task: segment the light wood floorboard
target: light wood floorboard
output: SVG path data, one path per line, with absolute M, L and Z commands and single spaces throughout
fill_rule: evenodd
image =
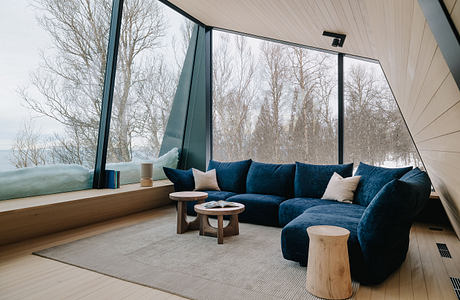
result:
M 146 221 L 161 215 L 175 213 L 174 208 L 169 206 L 100 223 L 0 247 L 0 299 L 162 299 L 171 300 L 184 298 L 154 289 L 48 259 L 32 255 L 32 252 L 91 236 L 104 232 Z M 460 243 L 451 228 L 443 228 L 443 231 L 434 231 L 429 229 L 430 224 L 415 224 L 411 231 L 411 240 L 407 257 L 401 268 L 380 285 L 374 286 L 361 286 L 356 298 L 360 300 L 365 299 L 457 299 L 452 288 L 449 277 L 460 277 Z M 453 258 L 441 258 L 437 249 L 436 242 L 447 244 Z

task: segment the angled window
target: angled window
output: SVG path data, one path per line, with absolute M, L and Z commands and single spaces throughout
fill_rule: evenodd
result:
M 125 1 L 124 3 L 118 54 L 117 67 L 108 146 L 106 169 L 120 170 L 121 184 L 139 182 L 140 177 L 139 173 L 141 161 L 154 161 L 158 156 L 185 56 L 193 27 L 193 23 L 157 0 Z M 177 155 L 171 154 L 171 167 L 177 165 Z M 154 179 L 159 179 L 158 174 L 154 173 Z
M 344 162 L 355 162 L 355 168 L 360 161 L 370 164 L 388 167 L 395 167 L 412 165 L 421 166 L 422 164 L 386 79 L 379 64 L 369 62 L 351 58 L 345 56 L 344 63 L 345 116 L 344 121 Z
M 213 48 L 213 159 L 227 161 L 251 158 L 258 161 L 273 163 L 300 161 L 314 163 L 337 163 L 337 56 L 321 52 L 219 31 L 214 31 Z
M 0 199 L 21 197 L 89 188 L 92 186 L 92 169 L 94 164 L 100 112 L 100 106 L 111 9 L 110 5 L 103 1 L 90 1 L 88 5 L 75 1 L 24 0 L 18 1 L 7 0 L 2 2 L 0 22 L 0 37 L 3 42 L 0 51 L 0 75 L 1 79 L 0 100 L 0 108 L 2 112 L 0 131 Z

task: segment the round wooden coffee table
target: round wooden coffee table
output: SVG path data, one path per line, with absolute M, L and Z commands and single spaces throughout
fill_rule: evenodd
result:
M 243 212 L 245 209 L 245 205 L 236 202 L 237 206 L 220 208 L 207 208 L 200 204 L 195 205 L 194 208 L 200 218 L 200 235 L 210 236 L 217 237 L 218 244 L 223 244 L 223 237 L 226 236 L 239 235 L 239 229 L 238 214 Z M 217 216 L 217 228 L 212 227 L 209 222 L 208 216 Z M 226 215 L 230 215 L 230 221 L 224 229 L 223 225 L 223 217 Z
M 177 209 L 177 234 L 182 234 L 189 230 L 196 230 L 200 228 L 200 220 L 198 216 L 191 222 L 187 222 L 186 217 L 187 207 L 186 202 L 192 201 L 196 201 L 199 203 L 203 203 L 208 196 L 208 194 L 204 192 L 188 191 L 182 192 L 175 192 L 169 194 L 169 198 L 178 202 Z
M 328 299 L 343 299 L 351 297 L 352 291 L 347 241 L 350 234 L 349 230 L 336 226 L 320 225 L 306 228 L 310 240 L 309 244 L 308 257 L 306 288 L 312 294 L 318 297 Z

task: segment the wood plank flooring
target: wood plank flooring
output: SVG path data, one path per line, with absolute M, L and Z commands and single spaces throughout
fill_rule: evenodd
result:
M 128 226 L 155 218 L 161 215 L 175 213 L 174 207 L 165 207 L 121 218 L 17 243 L 0 247 L 0 299 L 164 299 L 171 300 L 184 298 L 154 289 L 62 263 L 32 255 L 32 252 L 122 227 Z M 407 258 L 402 267 L 382 284 L 377 286 L 360 286 L 356 299 L 457 299 L 450 282 L 449 277 L 460 277 L 460 243 L 451 228 L 443 228 L 443 231 L 434 231 L 429 229 L 430 224 L 416 224 L 412 227 L 410 247 Z M 453 258 L 444 258 L 440 256 L 436 246 L 436 242 L 447 244 Z

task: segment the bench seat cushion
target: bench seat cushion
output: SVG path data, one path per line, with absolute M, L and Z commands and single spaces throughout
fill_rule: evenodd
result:
M 310 208 L 320 205 L 338 204 L 337 201 L 328 200 L 313 198 L 292 198 L 294 199 L 289 199 L 281 203 L 279 210 L 279 221 L 281 226 L 284 226 Z
M 251 194 L 241 194 L 230 197 L 226 200 L 241 203 L 245 205 L 245 211 L 239 215 L 239 221 L 262 225 L 273 226 L 279 226 L 278 217 L 279 207 L 282 202 L 287 199 L 284 197 L 273 195 Z
M 286 259 L 296 261 L 305 266 L 308 260 L 308 255 L 309 239 L 306 230 L 308 227 L 318 225 L 329 225 L 342 227 L 350 230 L 350 236 L 348 240 L 348 248 L 350 260 L 351 276 L 359 280 L 362 276 L 363 272 L 363 260 L 357 234 L 357 228 L 360 220 L 359 218 L 335 214 L 329 214 L 327 210 L 331 205 L 323 207 L 324 213 L 310 213 L 308 210 L 293 220 L 283 228 L 281 235 L 281 244 L 283 257 Z M 337 210 L 336 206 L 332 211 Z

